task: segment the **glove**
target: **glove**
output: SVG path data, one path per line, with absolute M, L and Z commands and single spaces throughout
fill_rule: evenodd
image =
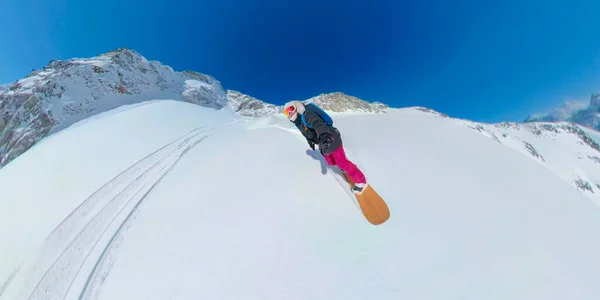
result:
M 322 153 L 326 154 L 330 154 L 329 153 L 328 149 L 331 143 L 334 140 L 330 133 L 325 132 L 319 136 L 319 147 Z
M 313 150 L 315 150 L 315 143 L 313 141 L 309 140 L 308 141 L 309 147 Z

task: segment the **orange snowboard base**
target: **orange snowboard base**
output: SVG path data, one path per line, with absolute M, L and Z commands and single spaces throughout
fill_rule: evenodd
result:
M 363 214 L 370 223 L 374 225 L 378 225 L 383 223 L 388 220 L 390 216 L 390 212 L 388 207 L 386 203 L 372 187 L 370 184 L 365 189 L 362 194 L 355 194 L 356 197 Z M 346 180 L 350 185 L 352 187 L 354 187 L 354 183 L 349 177 L 346 173 L 343 173 Z

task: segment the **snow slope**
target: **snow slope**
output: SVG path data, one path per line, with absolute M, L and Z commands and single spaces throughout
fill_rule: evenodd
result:
M 459 124 L 472 129 L 495 141 L 508 147 L 530 158 L 555 174 L 566 182 L 579 190 L 585 196 L 600 205 L 600 146 L 594 137 L 599 133 L 575 124 L 566 122 L 550 123 L 541 122 L 520 124 L 514 123 L 483 124 L 464 120 L 456 120 Z
M 350 155 L 365 172 L 370 182 L 388 202 L 392 217 L 379 227 L 368 224 L 335 170 L 328 167 L 282 116 L 274 115 L 254 120 L 240 119 L 229 109 L 217 110 L 176 101 L 153 101 L 117 109 L 81 122 L 44 140 L 0 170 L 0 260 L 0 299 L 436 299 L 599 299 L 600 289 L 596 279 L 600 260 L 600 209 L 579 192 L 541 164 L 449 118 L 440 118 L 415 109 L 392 110 L 387 114 L 338 115 L 335 120 Z
M 520 153 L 546 168 L 577 189 L 588 198 L 600 205 L 600 161 L 600 132 L 569 122 L 532 122 L 522 123 L 504 122 L 489 124 L 454 118 L 427 108 L 419 107 L 414 107 L 410 109 L 427 113 L 436 118 L 445 118 L 479 133 L 484 136 Z

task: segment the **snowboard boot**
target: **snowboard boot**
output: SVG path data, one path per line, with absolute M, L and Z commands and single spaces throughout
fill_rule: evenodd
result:
M 365 188 L 366 188 L 368 184 L 366 183 L 357 183 L 359 184 L 355 184 L 351 189 L 354 194 L 361 194 L 363 193 Z

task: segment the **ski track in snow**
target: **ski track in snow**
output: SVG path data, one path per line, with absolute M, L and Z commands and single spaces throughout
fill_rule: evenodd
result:
M 112 265 L 115 251 L 119 246 L 124 234 L 147 195 L 151 192 L 188 151 L 213 134 L 236 122 L 230 122 L 221 126 L 204 129 L 200 127 L 175 140 L 139 161 L 108 182 L 89 197 L 66 218 L 50 233 L 36 258 L 25 262 L 14 275 L 8 281 L 12 281 L 21 274 L 29 277 L 21 279 L 24 283 L 19 293 L 19 299 L 93 299 Z
M 12 272 L 4 283 L 0 287 L 0 297 L 2 297 L 2 295 L 11 282 L 13 278 L 14 278 L 20 267 L 20 266 L 13 270 Z

